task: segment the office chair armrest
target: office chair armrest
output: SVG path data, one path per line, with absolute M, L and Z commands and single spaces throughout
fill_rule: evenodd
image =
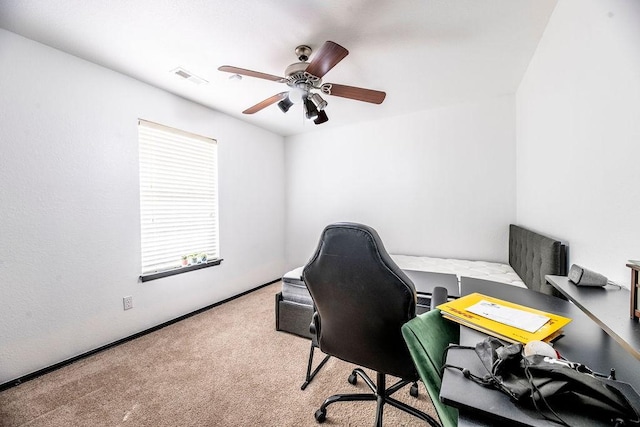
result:
M 316 336 L 317 332 L 317 326 L 318 320 L 319 320 L 317 311 L 313 313 L 313 315 L 312 320 L 309 327 L 310 333 L 315 336 Z
M 448 293 L 447 289 L 443 287 L 438 286 L 433 288 L 430 305 L 430 310 L 432 310 L 441 304 L 447 302 L 448 298 Z
M 314 312 L 309 328 L 310 332 L 312 335 L 311 340 L 312 338 L 312 347 L 318 347 L 318 332 L 320 328 L 319 324 L 320 320 L 317 312 Z

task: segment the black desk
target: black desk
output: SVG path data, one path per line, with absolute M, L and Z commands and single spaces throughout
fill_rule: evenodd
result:
M 414 284 L 417 292 L 425 294 L 432 294 L 435 287 L 443 287 L 447 289 L 448 295 L 450 297 L 460 297 L 458 278 L 455 274 L 430 272 L 413 270 L 402 270 L 411 280 Z
M 477 279 L 461 278 L 461 295 L 476 292 L 572 318 L 572 322 L 564 328 L 565 335 L 556 341 L 555 348 L 567 359 L 581 362 L 597 372 L 608 373 L 611 368 L 616 368 L 617 379 L 632 384 L 636 390 L 640 390 L 640 365 L 636 359 L 626 351 L 575 305 L 559 298 L 507 285 L 496 288 L 495 283 Z M 444 373 L 440 396 L 443 403 L 460 408 L 459 426 L 494 425 L 512 425 L 557 426 L 557 424 L 545 420 L 533 411 L 522 409 L 512 403 L 507 396 L 497 391 L 485 388 L 465 378 L 457 370 L 447 369 Z M 466 367 L 473 372 L 482 374 L 487 373 L 480 361 L 471 351 L 461 350 L 453 350 L 448 353 L 447 362 L 453 365 Z M 462 345 L 473 345 L 484 339 L 486 335 L 465 327 L 461 327 L 460 339 Z M 593 421 L 585 420 L 585 426 L 594 426 Z

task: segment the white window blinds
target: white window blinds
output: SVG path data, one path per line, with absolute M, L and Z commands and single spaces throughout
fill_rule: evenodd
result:
M 187 264 L 185 257 L 191 262 L 204 262 L 219 258 L 217 184 L 217 144 L 214 140 L 150 122 L 139 120 L 139 127 L 141 236 L 142 274 L 169 270 Z

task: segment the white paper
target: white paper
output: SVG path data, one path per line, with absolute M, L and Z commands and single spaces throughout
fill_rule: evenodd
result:
M 534 333 L 550 320 L 548 317 L 533 313 L 496 304 L 485 300 L 482 300 L 465 310 L 485 318 L 532 333 Z

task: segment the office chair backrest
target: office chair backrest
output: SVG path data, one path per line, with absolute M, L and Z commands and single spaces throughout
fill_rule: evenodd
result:
M 380 238 L 375 230 L 365 225 L 350 223 L 336 223 L 324 228 L 317 250 L 303 271 L 303 278 L 314 301 L 317 313 L 316 324 L 318 344 L 322 351 L 352 363 L 405 379 L 417 378 L 417 373 L 401 333 L 401 326 L 416 315 L 416 294 L 414 284 L 391 259 L 386 251 Z

